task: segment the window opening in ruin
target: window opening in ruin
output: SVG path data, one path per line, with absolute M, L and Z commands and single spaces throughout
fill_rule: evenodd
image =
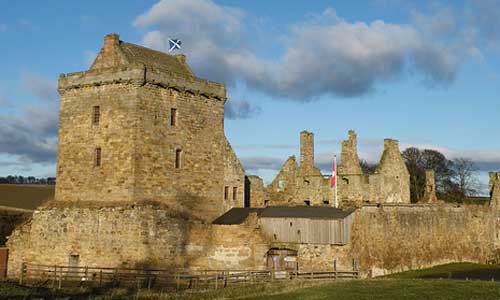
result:
M 175 127 L 177 122 L 177 110 L 176 108 L 172 108 L 171 111 L 171 117 L 170 122 L 172 127 Z
M 237 187 L 233 187 L 233 198 L 232 196 L 233 200 L 233 201 L 237 200 Z
M 310 182 L 309 180 L 304 180 L 304 183 L 308 185 Z
M 342 178 L 342 179 L 344 182 L 344 184 L 348 185 L 349 183 L 349 179 L 347 178 Z
M 227 186 L 225 186 L 224 191 L 224 200 L 228 200 L 229 196 L 229 187 Z
M 100 106 L 94 106 L 93 109 L 93 125 L 99 125 L 100 119 Z
M 159 113 L 160 112 L 156 111 L 154 113 L 154 125 L 157 125 L 159 120 Z
M 278 183 L 278 188 L 281 189 L 283 188 L 283 180 L 279 180 Z
M 275 234 L 273 234 L 274 240 L 277 240 L 277 235 Z
M 294 226 L 293 225 L 292 221 L 291 223 L 290 221 L 290 227 Z
M 310 200 L 306 200 L 303 202 L 307 205 L 305 206 L 310 206 Z
M 181 167 L 181 160 L 182 150 L 180 149 L 176 149 L 175 156 L 175 168 L 177 169 Z
M 329 201 L 327 200 L 323 200 L 323 204 L 328 205 L 329 205 Z
M 95 151 L 95 166 L 97 167 L 101 166 L 101 148 L 96 148 Z
M 264 203 L 265 206 L 268 206 L 269 202 L 269 200 L 265 200 Z

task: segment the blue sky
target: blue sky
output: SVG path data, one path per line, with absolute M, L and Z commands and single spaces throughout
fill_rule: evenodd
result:
M 226 83 L 230 100 L 227 104 L 226 133 L 248 173 L 261 175 L 266 181 L 270 181 L 288 155 L 298 155 L 298 137 L 301 129 L 315 132 L 317 164 L 327 171 L 333 153 L 339 153 L 340 142 L 351 128 L 358 133 L 360 157 L 375 163 L 381 154 L 382 140 L 388 137 L 398 139 L 402 148 L 413 146 L 440 150 L 450 158 L 468 157 L 480 166 L 479 178 L 485 184 L 487 171 L 500 170 L 500 105 L 499 101 L 500 67 L 500 2 L 491 0 L 443 1 L 370 0 L 364 1 L 255 1 L 165 0 L 161 1 L 27 1 L 4 4 L 0 13 L 0 122 L 0 176 L 11 174 L 45 176 L 54 175 L 57 144 L 57 80 L 58 74 L 86 70 L 101 46 L 104 34 L 119 32 L 121 39 L 165 51 L 169 37 L 181 38 L 188 62 L 200 77 Z

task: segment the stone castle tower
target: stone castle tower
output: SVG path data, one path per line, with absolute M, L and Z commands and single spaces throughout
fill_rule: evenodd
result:
M 201 218 L 212 220 L 232 207 L 242 207 L 244 194 L 244 170 L 224 135 L 224 105 L 226 101 L 226 88 L 221 84 L 200 79 L 195 76 L 186 63 L 184 55 L 170 55 L 119 40 L 118 34 L 109 34 L 104 39 L 104 46 L 88 71 L 61 75 L 59 82 L 60 101 L 59 142 L 57 169 L 56 201 L 77 202 L 97 202 L 112 205 L 122 202 L 154 201 L 187 211 Z

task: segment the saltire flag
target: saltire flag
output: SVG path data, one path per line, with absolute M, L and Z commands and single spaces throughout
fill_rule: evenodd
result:
M 182 44 L 180 39 L 169 39 L 169 52 L 171 52 L 177 49 L 181 49 L 181 44 Z
M 332 168 L 331 185 L 331 187 L 334 187 L 336 184 L 336 175 L 337 167 L 336 160 L 336 156 L 335 154 Z

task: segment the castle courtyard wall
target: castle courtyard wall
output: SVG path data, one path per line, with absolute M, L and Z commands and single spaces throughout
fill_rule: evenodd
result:
M 204 269 L 265 269 L 265 254 L 269 247 L 256 228 L 249 225 L 214 225 L 189 221 L 181 214 L 176 216 L 171 209 L 159 208 L 152 205 L 129 205 L 118 207 L 59 207 L 45 208 L 35 211 L 30 221 L 17 228 L 9 238 L 7 245 L 10 250 L 8 276 L 18 276 L 22 263 L 58 265 L 68 265 L 70 255 L 79 255 L 79 266 L 118 267 L 175 268 Z
M 468 205 L 458 206 L 441 203 L 436 205 L 399 205 L 365 206 L 357 210 L 352 229 L 352 240 L 350 245 L 349 256 L 358 260 L 362 272 L 366 275 L 375 276 L 412 269 L 418 269 L 446 263 L 464 261 L 486 263 L 493 253 L 498 237 L 496 233 L 498 218 L 495 210 L 488 206 L 476 205 Z

